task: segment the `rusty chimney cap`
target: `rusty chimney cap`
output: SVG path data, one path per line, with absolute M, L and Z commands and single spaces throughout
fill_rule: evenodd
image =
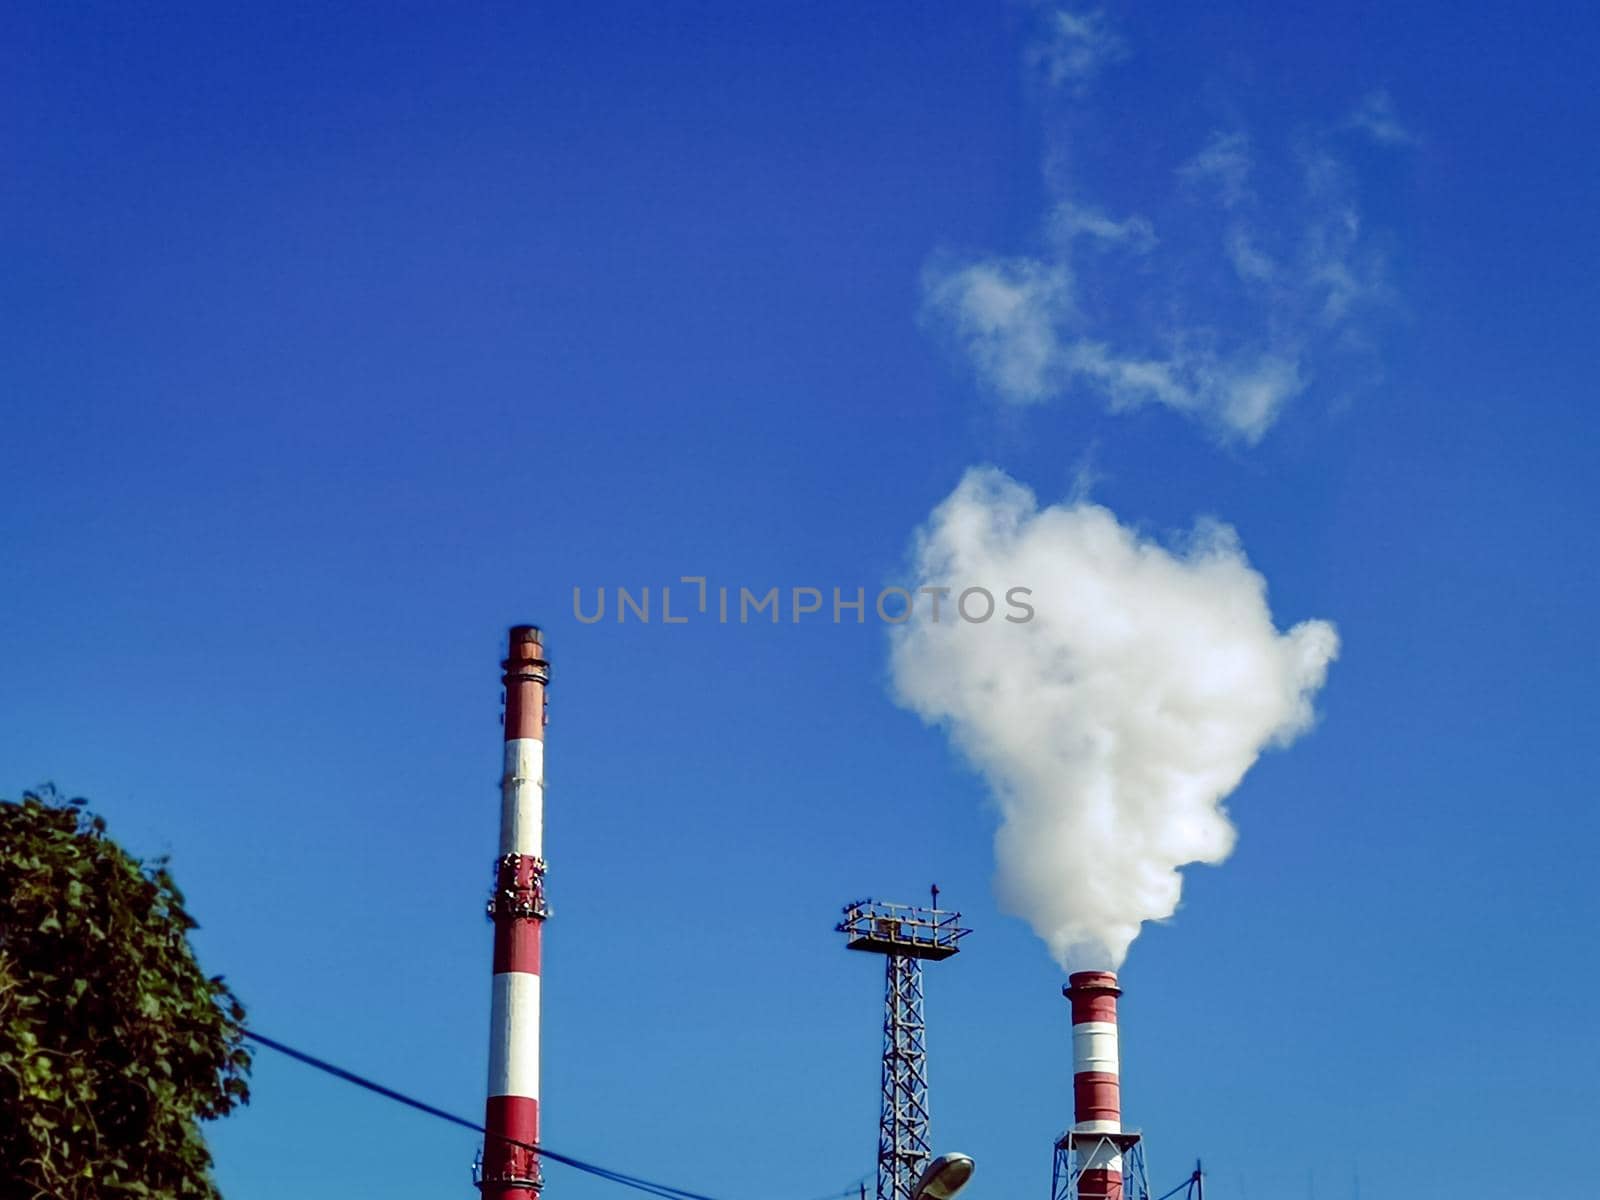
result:
M 1117 996 L 1121 995 L 1117 974 L 1111 971 L 1080 971 L 1070 975 L 1068 984 L 1063 987 L 1062 993 L 1069 998 L 1075 995 L 1106 994 Z
M 529 662 L 543 660 L 542 632 L 539 627 L 531 625 L 512 626 L 509 632 L 509 662 Z
M 508 657 L 501 664 L 505 674 L 502 681 L 509 687 L 514 682 L 549 683 L 549 663 L 545 660 L 541 629 L 532 625 L 518 625 L 510 628 Z

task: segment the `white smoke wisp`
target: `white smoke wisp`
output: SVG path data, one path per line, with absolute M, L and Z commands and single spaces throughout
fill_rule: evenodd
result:
M 1265 580 L 1248 562 L 1231 527 L 1202 521 L 1176 551 L 1125 528 L 1109 509 L 1084 501 L 1039 509 L 1033 493 L 995 468 L 971 469 L 918 535 L 916 587 L 953 589 L 937 622 L 920 602 L 912 619 L 892 632 L 891 666 L 896 699 L 931 724 L 941 725 L 984 776 L 999 806 L 996 890 L 1003 907 L 1028 920 L 1066 970 L 1118 968 L 1143 922 L 1167 919 L 1178 909 L 1184 864 L 1222 862 L 1236 841 L 1224 802 L 1267 745 L 1287 745 L 1313 723 L 1313 700 L 1339 647 L 1333 625 L 1312 619 L 1280 633 L 1267 606 Z M 976 585 L 1001 598 L 1011 587 L 1030 587 L 1031 621 L 968 623 L 952 610 L 959 591 Z

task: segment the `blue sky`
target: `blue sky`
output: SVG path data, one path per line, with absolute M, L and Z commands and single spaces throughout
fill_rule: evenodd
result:
M 1180 912 L 1136 942 L 1124 972 L 1124 1098 L 1163 1189 L 1203 1155 L 1219 1196 L 1450 1194 L 1480 1178 L 1490 1123 L 1530 1127 L 1557 1186 L 1577 1181 L 1600 1096 L 1592 1015 L 1595 818 L 1593 480 L 1595 22 L 1573 10 L 1238 4 L 1102 11 L 1097 70 L 1050 79 L 1051 9 L 938 2 L 870 5 L 12 7 L 1 20 L 0 399 L 0 793 L 50 780 L 90 798 L 135 851 L 170 854 L 199 919 L 203 965 L 228 974 L 261 1030 L 471 1116 L 483 1102 L 490 930 L 482 915 L 497 824 L 497 660 L 508 623 L 543 623 L 553 658 L 544 1103 L 551 1146 L 724 1197 L 814 1200 L 870 1172 L 875 1148 L 880 973 L 830 932 L 840 904 L 866 894 L 916 901 L 935 880 L 977 931 L 928 981 L 936 1140 L 979 1159 L 973 1197 L 1042 1195 L 1072 1092 L 1060 974 L 1039 940 L 991 898 L 993 814 L 980 777 L 890 695 L 886 631 L 877 625 L 579 624 L 571 589 L 665 584 L 689 574 L 736 586 L 876 587 L 901 575 L 913 533 L 971 465 L 992 462 L 1051 502 L 1081 486 L 1154 539 L 1213 515 L 1235 526 L 1282 625 L 1326 617 L 1343 639 L 1310 735 L 1261 761 L 1229 803 L 1241 836 L 1227 864 L 1190 870 Z M 262 1055 L 252 1106 L 211 1133 L 228 1197 L 466 1194 L 473 1138 Z M 1040 318 L 1058 354 L 1086 338 L 1177 370 L 1292 347 L 1300 384 L 1246 437 L 1201 387 L 1189 411 L 1052 366 L 1022 402 L 973 364 L 973 341 L 928 290 L 953 263 L 1067 264 L 1074 293 Z M 1236 133 L 1253 155 L 1248 225 L 1290 280 L 1263 300 L 1224 253 L 1242 211 L 1197 195 L 1184 166 Z M 1355 212 L 1360 305 L 1330 322 L 1306 231 Z M 1147 254 L 1051 240 L 1064 202 L 1155 230 Z M 551 1196 L 600 1196 L 608 1187 L 551 1167 Z M 1306 163 L 1337 160 L 1337 192 L 1308 190 Z M 1352 118 L 1378 110 L 1403 134 L 1384 139 Z

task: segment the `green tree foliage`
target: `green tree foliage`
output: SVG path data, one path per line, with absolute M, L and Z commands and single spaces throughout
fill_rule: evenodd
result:
M 218 1197 L 198 1121 L 218 1117 L 248 1100 L 249 1055 L 243 1045 L 243 1009 L 219 977 L 205 977 L 197 964 L 187 935 L 196 926 L 163 860 L 141 863 L 106 836 L 104 820 L 47 788 L 14 802 L 0 800 L 0 1196 L 22 1200 L 87 1200 L 105 1197 Z

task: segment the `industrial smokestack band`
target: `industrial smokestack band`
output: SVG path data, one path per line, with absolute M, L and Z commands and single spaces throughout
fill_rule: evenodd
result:
M 1121 994 L 1114 971 L 1087 971 L 1072 974 L 1063 992 L 1071 1004 L 1074 1075 L 1074 1131 L 1078 1147 L 1078 1194 L 1081 1200 L 1122 1200 L 1122 1158 L 1113 1142 L 1095 1140 L 1092 1135 L 1121 1133 L 1120 1094 L 1120 1068 L 1116 998 Z
M 527 1148 L 539 1139 L 540 952 L 542 923 L 547 914 L 544 891 L 543 822 L 545 690 L 550 676 L 538 628 L 519 625 L 510 630 L 508 658 L 502 663 L 505 698 L 501 823 L 495 889 L 488 908 L 494 923 L 493 977 L 486 1132 L 481 1189 L 486 1200 L 526 1200 L 537 1195 L 541 1182 L 537 1155 Z

